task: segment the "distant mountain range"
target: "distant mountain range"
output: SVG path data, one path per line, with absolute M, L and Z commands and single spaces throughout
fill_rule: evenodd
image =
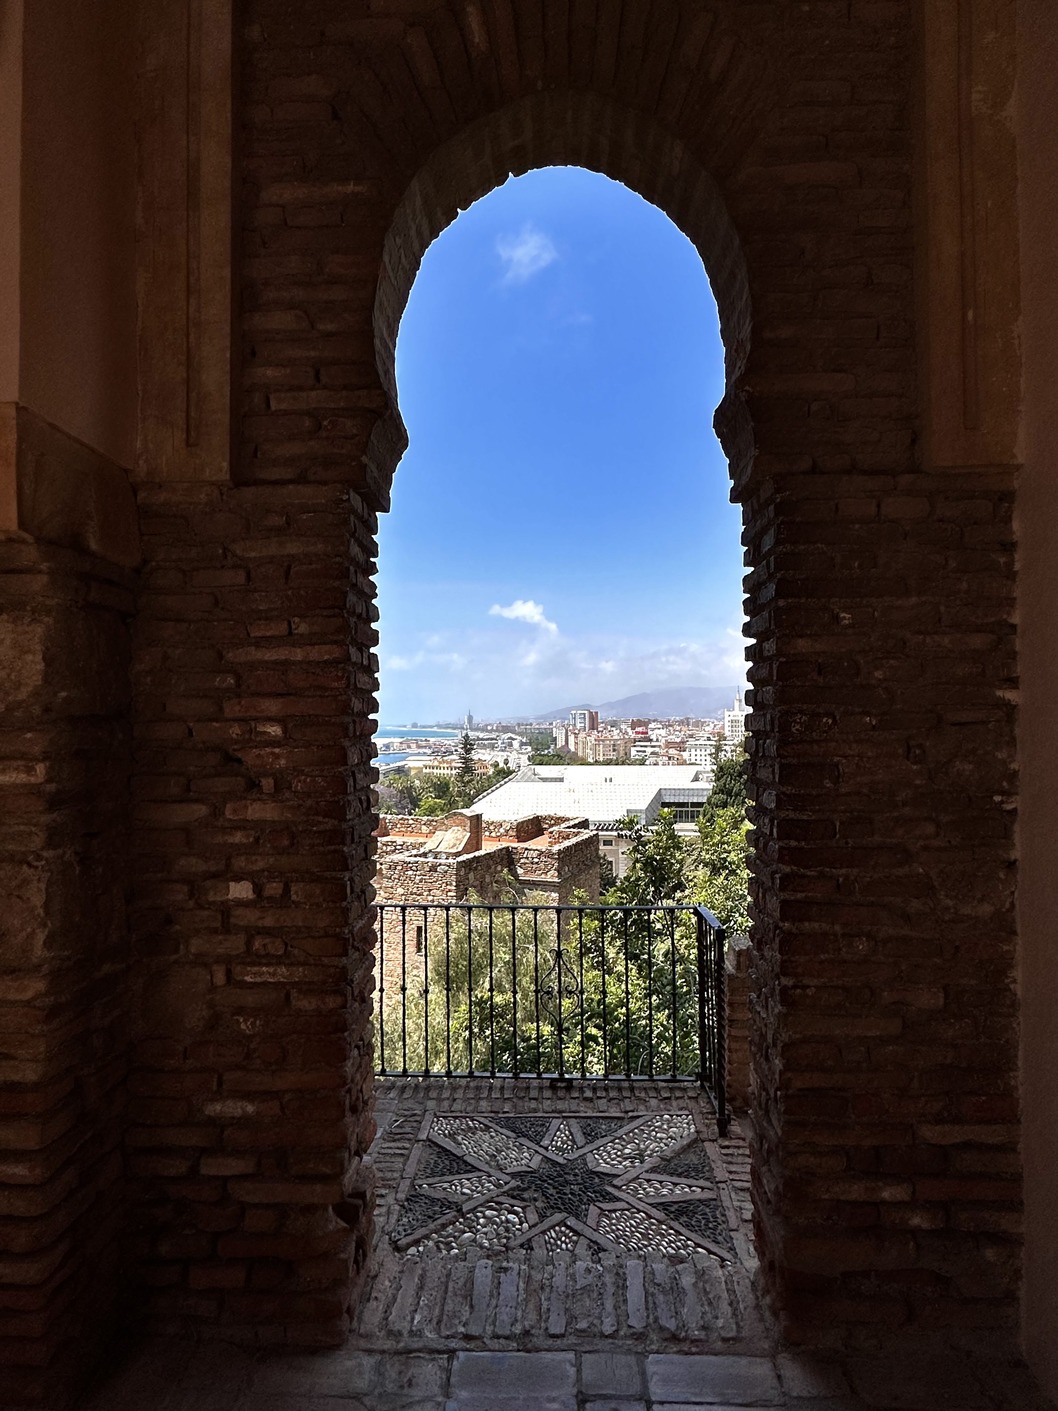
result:
M 732 686 L 665 687 L 639 693 L 597 705 L 587 703 L 559 708 L 530 718 L 535 722 L 548 722 L 567 718 L 571 709 L 597 709 L 601 718 L 608 719 L 636 717 L 641 718 L 663 718 L 683 716 L 704 717 L 712 716 L 732 704 L 736 688 Z

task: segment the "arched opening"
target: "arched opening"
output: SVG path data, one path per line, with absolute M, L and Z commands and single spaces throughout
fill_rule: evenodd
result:
M 689 1338 L 708 1344 L 721 1336 L 753 1340 L 761 1325 L 741 1312 L 752 1303 L 752 1238 L 748 1223 L 748 1165 L 741 1132 L 728 1136 L 726 1107 L 717 1112 L 677 1080 L 704 1076 L 706 1041 L 720 1071 L 724 1019 L 719 989 L 705 994 L 704 965 L 725 967 L 721 936 L 705 935 L 698 917 L 670 904 L 693 895 L 689 862 L 672 863 L 688 887 L 653 898 L 662 904 L 646 916 L 620 908 L 621 887 L 599 890 L 601 846 L 614 846 L 602 818 L 552 817 L 531 838 L 528 820 L 570 811 L 530 802 L 534 782 L 517 773 L 510 787 L 497 780 L 484 803 L 456 800 L 470 818 L 425 806 L 418 826 L 386 785 L 379 839 L 376 1067 L 382 1076 L 377 1098 L 381 1128 L 374 1159 L 383 1181 L 374 1283 L 368 1289 L 361 1332 L 409 1334 L 411 1320 L 430 1337 L 456 1336 L 472 1323 L 489 1336 L 544 1339 L 577 1318 L 585 1334 Z M 522 586 L 502 579 L 504 554 L 474 553 L 482 579 L 494 586 L 483 612 L 534 633 L 530 649 L 495 666 L 495 644 L 460 650 L 438 606 L 462 619 L 465 607 L 437 587 L 437 555 L 412 555 L 426 532 L 458 542 L 461 517 L 444 500 L 462 503 L 486 489 L 465 466 L 480 450 L 481 422 L 492 428 L 489 449 L 509 479 L 523 484 L 532 459 L 546 455 L 546 443 L 513 450 L 497 438 L 495 418 L 517 417 L 502 407 L 502 381 L 518 375 L 486 341 L 476 370 L 461 359 L 459 323 L 466 320 L 470 287 L 456 287 L 447 305 L 434 291 L 445 270 L 444 250 L 456 232 L 448 231 L 431 249 L 419 276 L 432 296 L 435 341 L 424 340 L 414 295 L 402 331 L 415 351 L 402 359 L 404 412 L 412 423 L 412 445 L 398 478 L 395 520 L 380 535 L 382 732 L 400 756 L 398 722 L 424 739 L 428 727 L 455 727 L 467 705 L 514 733 L 516 701 L 509 678 L 521 669 L 524 692 L 535 708 L 547 702 L 529 671 L 558 648 L 565 633 L 525 586 L 544 566 L 533 554 L 533 525 L 516 523 L 517 500 L 492 485 L 492 526 L 517 560 Z M 502 298 L 561 260 L 562 235 L 519 219 L 527 191 L 562 185 L 587 204 L 595 196 L 598 228 L 635 209 L 669 230 L 671 245 L 638 251 L 641 259 L 682 264 L 650 290 L 654 298 L 685 301 L 678 313 L 712 349 L 711 386 L 700 347 L 693 348 L 697 374 L 662 395 L 659 380 L 628 407 L 636 370 L 627 368 L 622 414 L 642 471 L 656 454 L 659 468 L 639 476 L 640 492 L 680 501 L 681 513 L 668 516 L 672 534 L 704 517 L 726 518 L 719 535 L 728 537 L 723 590 L 732 608 L 723 650 L 728 672 L 744 651 L 730 642 L 734 621 L 741 630 L 737 513 L 729 507 L 727 467 L 717 446 L 706 469 L 711 407 L 720 401 L 729 444 L 739 447 L 742 428 L 734 382 L 744 352 L 721 343 L 700 259 L 660 213 L 596 173 L 564 167 L 514 180 L 470 210 L 458 228 L 478 230 L 499 264 L 490 275 L 478 249 L 477 279 L 495 284 Z M 645 812 L 640 847 L 667 828 L 684 853 L 711 791 L 716 753 L 735 754 L 734 743 L 718 733 L 712 749 L 690 766 L 663 755 L 672 782 L 657 778 L 658 766 L 605 765 L 606 785 L 632 784 L 616 775 L 649 777 L 666 816 L 656 829 L 657 807 Z M 693 585 L 710 550 L 703 534 L 698 559 L 650 537 L 650 513 L 633 513 L 606 524 L 615 556 L 644 530 L 637 553 L 656 543 L 655 575 L 675 595 Z M 553 302 L 550 318 L 564 320 L 555 356 L 570 355 L 541 394 L 538 418 L 554 437 L 559 404 L 586 371 L 569 321 L 587 322 L 590 313 Z M 699 440 L 692 474 L 709 486 L 679 479 L 669 488 L 661 466 L 672 452 L 658 428 L 679 400 L 694 407 L 676 433 Z M 430 580 L 433 604 L 421 607 L 414 638 L 406 620 L 387 641 L 387 607 L 401 619 L 410 611 L 395 585 L 404 569 L 404 598 Z M 459 685 L 424 696 L 392 689 L 419 665 L 437 676 L 458 675 Z M 381 358 L 390 357 L 396 339 L 387 322 L 397 311 L 389 284 L 381 291 L 376 328 Z M 407 437 L 394 399 L 385 430 L 376 436 L 375 454 L 397 455 Z M 582 868 L 564 878 L 559 855 L 584 844 L 596 859 L 593 882 Z M 517 871 L 519 848 L 504 845 L 523 842 L 538 850 L 534 863 L 551 851 L 545 892 L 542 865 L 531 870 L 525 886 Z M 415 394 L 417 372 L 419 397 L 445 406 L 445 417 L 418 427 L 407 409 Z M 573 468 L 561 451 L 534 486 L 546 497 Z M 656 715 L 708 716 L 730 700 L 705 702 L 703 691 L 681 711 L 658 709 Z M 684 634 L 684 685 L 702 665 Z M 408 234 L 397 225 L 390 238 L 389 274 Z M 488 872 L 489 852 L 505 859 L 502 887 Z M 435 443 L 453 419 L 461 429 L 448 446 Z M 579 911 L 536 905 L 545 899 L 562 904 L 591 903 Z M 573 1258 L 583 1284 L 579 1294 L 566 1274 Z M 616 296 L 609 311 L 615 324 L 628 316 Z M 396 396 L 396 368 L 387 364 L 380 370 Z M 619 454 L 602 434 L 596 457 Z M 659 986 L 652 969 L 659 961 L 672 972 Z M 498 227 L 487 223 L 490 203 L 503 211 Z M 565 687 L 572 701 L 586 685 L 582 679 Z M 724 686 L 741 689 L 744 666 Z M 461 1254 L 475 1257 L 480 1268 L 450 1259 Z M 636 954 L 636 935 L 645 922 L 645 946 Z M 472 337 L 487 340 L 489 330 L 475 323 Z M 415 1075 L 437 1076 L 443 1082 L 428 1086 Z M 465 541 L 457 555 L 466 580 Z M 630 995 L 645 980 L 645 1000 Z M 585 1081 L 608 1079 L 607 1092 Z M 578 556 L 575 532 L 565 550 Z M 616 617 L 631 604 L 614 603 Z M 668 324 L 658 338 L 676 336 Z M 635 484 L 629 465 L 623 483 Z
M 716 412 L 716 429 L 729 460 L 736 489 L 744 484 L 752 466 L 752 431 L 738 387 L 749 351 L 751 312 L 748 277 L 739 241 L 715 183 L 683 145 L 651 118 L 640 112 L 619 109 L 592 94 L 542 93 L 512 105 L 467 128 L 459 138 L 438 148 L 410 185 L 388 230 L 374 311 L 375 350 L 379 377 L 390 399 L 389 414 L 379 422 L 368 449 L 366 464 L 384 498 L 407 440 L 398 405 L 395 370 L 396 337 L 415 277 L 429 243 L 464 209 L 508 178 L 538 167 L 572 165 L 599 172 L 625 184 L 665 212 L 698 250 L 716 298 L 725 357 L 725 391 Z

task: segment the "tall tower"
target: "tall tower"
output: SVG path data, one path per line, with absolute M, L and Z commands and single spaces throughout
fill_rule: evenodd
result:
M 725 741 L 729 746 L 741 744 L 745 737 L 745 717 L 748 712 L 742 701 L 741 692 L 736 692 L 734 705 L 732 709 L 725 709 L 723 732 Z

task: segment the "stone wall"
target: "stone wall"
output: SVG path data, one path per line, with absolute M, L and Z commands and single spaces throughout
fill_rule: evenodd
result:
M 530 815 L 514 820 L 484 819 L 485 836 L 492 839 L 499 839 L 515 842 L 526 842 L 556 827 L 563 827 L 573 830 L 586 829 L 589 825 L 587 819 L 556 815 Z
M 600 892 L 599 866 L 600 862 L 599 837 L 594 833 L 577 835 L 561 842 L 554 831 L 545 836 L 552 845 L 546 849 L 524 845 L 511 846 L 510 852 L 515 873 L 526 887 L 533 888 L 553 883 L 555 902 L 566 904 L 572 901 L 575 892 L 585 893 L 589 901 L 598 901 Z

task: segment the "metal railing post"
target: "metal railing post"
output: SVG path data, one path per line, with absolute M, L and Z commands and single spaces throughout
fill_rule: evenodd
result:
M 712 1077 L 711 1066 L 708 1061 L 708 1031 L 707 990 L 708 978 L 706 958 L 706 918 L 701 909 L 696 909 L 696 954 L 699 1064 L 699 1084 L 703 1089 L 708 1087 Z
M 719 1134 L 727 1136 L 730 1118 L 727 1109 L 726 1086 L 726 958 L 725 931 L 721 925 L 714 928 L 714 966 L 716 1011 L 714 1028 L 717 1051 L 716 1056 L 715 1101 Z

